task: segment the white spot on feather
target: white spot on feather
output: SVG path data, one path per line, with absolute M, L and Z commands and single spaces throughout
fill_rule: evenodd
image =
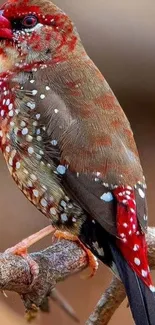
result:
M 38 91 L 36 90 L 32 90 L 32 95 L 36 95 Z
M 27 184 L 28 186 L 29 187 L 33 187 L 32 181 L 28 180 Z
M 23 128 L 22 131 L 22 135 L 27 135 L 28 133 L 28 128 Z
M 10 151 L 10 147 L 8 145 L 5 150 L 7 150 L 5 151 L 9 153 Z
M 149 287 L 152 292 L 155 292 L 155 287 L 151 285 L 149 286 L 151 287 Z
M 37 197 L 39 196 L 39 191 L 35 189 L 33 191 L 34 196 Z
M 141 272 L 143 277 L 147 277 L 148 273 L 147 271 L 143 270 Z
M 37 126 L 38 124 L 37 120 L 36 122 L 35 120 L 32 124 L 34 125 L 32 126 Z
M 33 138 L 32 136 L 28 134 L 26 137 L 26 141 L 31 142 L 32 142 Z
M 9 116 L 12 117 L 14 114 L 13 110 L 10 110 L 9 112 Z
M 104 256 L 104 251 L 102 247 L 99 247 L 99 245 L 97 241 L 92 243 L 93 245 L 93 246 L 97 252 L 100 256 Z
M 26 125 L 25 121 L 21 121 L 20 125 L 21 127 L 25 127 Z
M 32 110 L 35 109 L 35 105 L 36 106 L 34 102 L 27 102 L 27 106 Z
M 144 198 L 145 196 L 145 192 L 140 188 L 138 188 L 138 191 L 141 198 Z
M 123 225 L 126 229 L 128 227 L 127 223 L 123 223 Z
M 34 151 L 33 147 L 28 147 L 28 152 L 29 154 L 33 154 L 34 152 Z
M 133 248 L 133 251 L 138 251 L 139 247 L 138 243 L 137 245 L 136 243 Z
M 36 118 L 37 120 L 40 119 L 41 114 L 40 116 L 40 114 L 36 114 Z
M 42 141 L 42 137 L 41 136 L 37 136 L 36 138 L 38 142 Z
M 44 93 L 43 95 L 42 93 L 40 96 L 41 99 L 44 99 L 45 97 Z
M 19 169 L 21 165 L 20 162 L 16 162 L 16 169 Z
M 104 193 L 100 198 L 102 200 L 106 202 L 109 202 L 113 200 L 113 196 L 111 192 L 106 192 L 108 193 Z
M 51 143 L 54 147 L 55 146 L 57 145 L 57 140 L 52 140 Z
M 41 130 L 39 129 L 38 130 L 37 128 L 36 133 L 38 136 L 41 132 Z
M 43 207 L 46 207 L 47 206 L 47 202 L 43 197 L 40 202 Z
M 57 168 L 57 172 L 62 175 L 65 174 L 66 170 L 65 166 L 61 165 L 60 164 Z
M 52 215 L 56 215 L 57 213 L 55 208 L 53 207 L 51 208 L 50 209 L 50 214 Z
M 13 105 L 14 104 L 10 103 L 8 108 L 9 110 L 10 112 L 13 107 Z
M 63 199 L 60 203 L 60 205 L 64 208 L 66 208 L 67 205 L 65 201 Z
M 33 181 L 36 181 L 37 179 L 36 175 L 32 174 L 30 176 Z
M 62 215 L 61 213 L 61 218 L 62 222 L 66 222 L 68 219 L 68 218 L 67 214 L 63 213 Z
M 138 267 L 141 263 L 141 262 L 139 258 L 134 258 L 134 262 Z
M 6 101 L 6 105 L 9 106 L 10 102 L 10 101 L 9 97 Z
M 13 165 L 13 161 L 11 157 L 9 159 L 9 165 L 12 166 Z

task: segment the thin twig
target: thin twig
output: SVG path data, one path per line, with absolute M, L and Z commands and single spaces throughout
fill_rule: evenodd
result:
M 107 325 L 110 320 L 112 316 L 119 306 L 120 305 L 120 301 L 124 300 L 126 296 L 123 284 L 115 277 L 113 277 L 112 281 L 109 287 L 102 296 L 98 303 L 97 304 L 93 312 L 86 323 L 86 325 Z
M 70 305 L 62 295 L 54 288 L 52 291 L 50 296 L 52 300 L 56 302 L 75 322 L 79 322 L 79 319 L 76 314 L 72 307 Z

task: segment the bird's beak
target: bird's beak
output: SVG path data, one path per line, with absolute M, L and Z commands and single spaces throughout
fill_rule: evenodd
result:
M 8 19 L 3 16 L 3 10 L 0 10 L 0 39 L 9 39 L 11 40 L 13 36 L 11 23 L 10 22 Z

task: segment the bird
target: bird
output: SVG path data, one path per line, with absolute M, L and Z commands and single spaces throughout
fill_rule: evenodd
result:
M 71 18 L 49 0 L 8 0 L 0 9 L 0 146 L 10 173 L 19 188 L 30 202 L 49 219 L 53 227 L 71 238 L 78 238 L 82 245 L 118 275 L 124 284 L 135 325 L 155 325 L 155 289 L 152 282 L 148 262 L 146 237 L 148 218 L 146 195 L 146 183 L 137 148 L 129 121 L 110 87 L 102 74 L 88 55 L 85 50 L 77 30 Z

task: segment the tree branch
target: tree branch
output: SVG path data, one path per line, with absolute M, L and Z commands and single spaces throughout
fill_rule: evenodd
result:
M 22 257 L 5 252 L 0 254 L 0 289 L 14 291 L 20 294 L 21 296 L 27 312 L 28 320 L 31 320 L 36 314 L 39 308 L 45 311 L 48 311 L 48 297 L 49 297 L 58 302 L 61 307 L 75 320 L 78 320 L 73 310 L 64 299 L 57 292 L 54 288 L 55 288 L 57 282 L 62 281 L 69 276 L 78 272 L 87 267 L 88 263 L 86 254 L 78 244 L 67 240 L 61 239 L 53 243 L 53 245 L 42 251 L 29 254 L 32 259 L 39 265 L 39 272 L 34 282 L 28 262 Z M 125 298 L 125 291 L 122 283 L 114 277 L 109 287 L 105 292 L 99 301 L 93 312 L 86 323 L 86 325 L 106 325 L 109 321 L 116 310 Z M 150 265 L 151 269 L 155 269 L 155 228 L 149 228 L 147 238 Z
M 49 297 L 57 302 L 73 319 L 77 321 L 77 318 L 72 308 L 68 304 L 54 289 L 57 282 L 62 281 L 69 276 L 74 274 L 86 268 L 87 264 L 87 257 L 85 251 L 74 242 L 63 240 L 57 240 L 53 245 L 42 251 L 29 254 L 29 256 L 39 265 L 39 274 L 35 277 L 35 281 L 33 282 L 33 277 L 27 260 L 20 256 L 5 252 L 0 254 L 0 289 L 14 291 L 20 294 L 27 312 L 27 319 L 30 320 L 35 317 L 39 307 L 44 311 L 48 311 L 48 306 L 47 297 Z

